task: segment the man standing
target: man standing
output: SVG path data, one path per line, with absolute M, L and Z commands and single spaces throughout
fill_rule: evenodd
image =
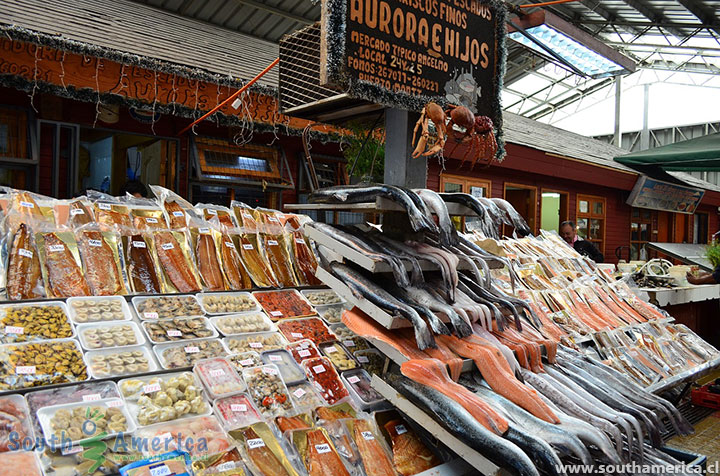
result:
M 604 257 L 594 244 L 577 236 L 577 231 L 575 223 L 571 221 L 564 221 L 560 226 L 560 236 L 579 253 L 590 258 L 597 263 L 601 263 L 604 261 Z

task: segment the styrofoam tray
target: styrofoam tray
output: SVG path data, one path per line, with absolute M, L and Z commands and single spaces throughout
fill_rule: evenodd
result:
M 151 296 L 134 296 L 131 301 L 135 310 L 139 318 L 143 320 L 151 320 L 188 317 L 204 317 L 204 312 L 202 307 L 195 295 L 190 294 L 188 295 L 173 295 Z M 157 316 L 147 315 L 151 313 L 144 312 L 146 313 L 140 312 L 139 308 L 140 304 L 148 300 L 158 299 L 162 298 L 169 299 L 188 298 L 188 297 L 193 299 L 196 303 L 198 307 L 198 311 L 194 314 L 175 315 L 173 314 L 162 315 L 158 314 Z
M 314 306 L 308 301 L 304 295 L 297 290 L 292 288 L 284 288 L 282 289 L 276 289 L 260 291 L 255 291 L 252 293 L 254 297 L 257 295 L 280 292 L 287 292 L 296 295 L 301 300 L 308 305 L 312 313 L 305 315 L 288 315 L 277 309 L 266 309 L 258 299 L 260 305 L 271 317 L 271 319 L 281 319 L 298 318 L 314 316 L 316 315 Z
M 82 359 L 84 354 L 80 345 L 76 339 L 66 338 L 64 339 L 56 339 L 39 341 L 21 342 L 5 344 L 0 344 L 0 361 L 6 362 L 9 368 L 11 367 L 16 373 L 14 374 L 15 378 L 11 384 L 9 390 L 24 388 L 33 385 L 24 385 L 25 383 L 38 381 L 38 374 L 34 373 L 22 374 L 18 373 L 18 369 L 14 365 L 10 363 L 10 356 L 15 352 L 17 347 L 30 345 L 41 346 L 45 346 L 48 352 L 53 352 L 51 345 L 61 343 L 71 343 L 80 354 Z M 58 376 L 55 374 L 42 374 L 43 378 L 48 380 L 47 386 L 51 383 L 65 383 L 63 382 L 49 382 L 50 378 Z M 83 382 L 89 379 L 84 380 L 68 381 L 75 383 Z M 82 360 L 84 366 L 84 357 Z M 33 371 L 36 369 L 33 366 Z
M 96 379 L 120 377 L 126 377 L 135 373 L 152 372 L 158 370 L 158 365 L 154 356 L 147 346 L 143 345 L 127 347 L 113 349 L 107 349 L 85 352 L 85 363 L 89 374 L 92 378 Z M 144 357 L 148 360 L 148 369 L 143 371 L 123 373 L 110 373 L 107 375 L 100 375 L 93 370 L 92 365 L 92 358 L 95 356 L 108 356 L 118 354 L 126 353 L 129 352 L 142 352 Z
M 312 289 L 302 290 L 301 293 L 310 304 L 317 308 L 319 306 L 341 305 L 346 302 L 342 297 L 330 288 L 326 288 L 324 289 Z M 337 297 L 338 301 L 330 303 L 322 303 L 314 304 L 309 296 L 316 294 L 317 293 L 332 293 Z
M 168 370 L 184 368 L 191 369 L 196 362 L 202 359 L 227 355 L 228 353 L 220 339 L 214 338 L 189 341 L 182 341 L 160 344 L 153 346 L 153 350 L 161 367 Z M 169 367 L 164 353 L 168 350 L 173 348 L 182 348 L 189 360 L 188 365 L 183 367 Z M 218 350 L 211 355 L 206 355 L 194 351 L 201 347 L 204 342 L 212 342 L 217 343 Z
M 91 296 L 87 297 L 71 297 L 67 299 L 67 307 L 71 320 L 77 325 L 89 323 L 109 322 L 126 321 L 132 319 L 132 315 L 128 304 L 124 297 L 120 296 Z M 79 322 L 77 319 L 77 312 L 74 306 L 74 303 L 78 302 L 89 302 L 93 301 L 102 302 L 100 301 L 112 302 L 120 302 L 122 308 L 123 318 L 121 319 L 104 320 L 100 319 L 96 320 L 90 320 L 83 322 Z
M 110 349 L 119 349 L 127 347 L 132 347 L 142 345 L 146 343 L 144 332 L 143 333 L 135 322 L 119 321 L 107 322 L 88 324 L 82 324 L 77 326 L 77 332 L 78 338 L 84 350 L 90 351 Z M 84 333 L 89 330 L 96 329 L 118 327 L 122 326 L 128 326 L 132 329 L 136 339 L 135 343 L 124 345 L 119 345 L 104 347 L 93 347 L 88 343 Z
M 230 354 L 235 354 L 253 351 L 260 353 L 269 350 L 284 348 L 287 343 L 286 339 L 281 332 L 268 332 L 264 333 L 260 333 L 227 337 L 221 339 L 226 350 Z M 269 337 L 271 336 L 278 336 L 278 344 L 276 345 L 270 346 L 262 344 L 260 346 L 249 344 L 262 337 Z M 248 341 L 248 348 L 244 350 L 235 350 L 230 347 L 230 341 Z
M 208 315 L 212 316 L 243 313 L 257 311 L 262 309 L 260 305 L 250 292 L 235 291 L 233 292 L 224 292 L 202 293 L 198 293 L 196 296 L 204 312 Z M 205 305 L 204 300 L 205 297 L 216 297 L 220 296 L 246 296 L 254 303 L 254 307 L 250 309 L 238 311 L 216 312 L 210 312 Z
M 158 322 L 174 320 L 175 319 L 162 319 L 150 321 L 144 321 L 141 326 L 145 335 L 147 336 L 148 341 L 154 344 L 163 344 L 177 342 L 189 342 L 197 340 L 215 338 L 219 336 L 219 334 L 206 317 L 196 316 L 198 317 L 180 318 L 175 318 L 179 320 L 200 319 L 204 322 L 204 328 L 211 331 L 211 335 L 203 337 L 195 337 L 186 339 L 182 338 L 177 340 L 159 341 L 152 340 L 150 332 L 146 327 L 147 324 L 153 324 Z
M 247 312 L 234 314 L 229 314 L 218 316 L 214 316 L 209 319 L 213 327 L 223 336 L 227 336 L 250 335 L 271 332 L 275 332 L 278 330 L 276 324 L 261 310 Z M 225 333 L 219 324 L 223 320 L 234 318 L 232 317 L 254 314 L 262 316 L 264 323 L 269 327 L 265 330 L 259 331 L 253 331 L 234 333 Z
M 67 321 L 70 326 L 72 333 L 70 336 L 59 337 L 58 339 L 71 339 L 76 337 L 76 332 L 75 327 L 70 319 L 68 309 L 65 303 L 61 301 L 47 301 L 45 302 L 36 302 L 5 304 L 0 305 L 0 320 L 4 318 L 7 310 L 13 308 L 36 307 L 45 307 L 56 306 L 61 308 L 65 315 Z M 22 334 L 8 333 L 7 325 L 3 327 L 0 327 L 0 342 L 5 343 L 15 343 L 16 336 Z M 36 335 L 28 336 L 23 333 L 22 335 L 27 339 L 21 342 L 32 341 L 39 341 L 52 340 L 42 336 Z
M 130 416 L 127 408 L 121 399 L 106 399 L 104 400 L 92 401 L 64 404 L 44 407 L 37 411 L 37 417 L 43 432 L 44 439 L 49 445 L 49 440 L 53 434 L 51 425 L 51 421 L 56 412 L 63 409 L 71 411 L 78 407 L 98 407 L 109 408 L 113 406 L 119 408 L 126 420 L 126 430 L 121 433 L 132 434 L 136 429 L 134 421 Z M 78 439 L 71 440 L 73 445 L 89 439 L 93 436 L 88 434 L 87 437 Z M 88 411 L 86 421 L 92 422 L 95 417 Z M 120 432 L 110 432 L 103 438 L 108 438 L 120 434 Z M 88 428 L 93 427 L 88 422 Z

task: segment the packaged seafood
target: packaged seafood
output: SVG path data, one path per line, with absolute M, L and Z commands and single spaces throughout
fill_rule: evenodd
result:
M 22 476 L 43 476 L 43 472 L 38 458 L 35 452 L 31 451 L 21 451 L 19 452 L 9 452 L 0 454 L 0 476 L 18 476 L 17 468 L 23 468 Z
M 268 291 L 257 291 L 252 294 L 263 308 L 273 320 L 312 316 L 316 314 L 312 307 L 302 296 L 297 290 L 289 289 L 290 290 Z
M 328 327 L 318 318 L 305 318 L 301 319 L 290 319 L 281 321 L 277 324 L 278 328 L 285 336 L 291 342 L 304 339 L 308 339 L 318 346 L 320 343 L 337 340 L 335 335 L 331 333 Z
M 62 227 L 63 223 L 58 222 L 57 217 L 62 214 L 64 220 L 60 220 L 72 229 L 76 229 L 85 225 L 95 222 L 95 217 L 90 203 L 88 202 L 86 197 L 79 197 L 67 203 L 67 208 L 61 212 L 60 211 L 58 206 L 55 207 L 56 217 L 56 223 L 58 227 Z
M 223 339 L 223 343 L 231 354 L 235 354 L 253 351 L 260 353 L 267 350 L 282 349 L 287 343 L 280 332 L 272 332 L 268 333 L 260 333 L 243 336 L 227 337 Z
M 154 244 L 152 240 L 148 241 L 141 234 L 136 234 L 123 239 L 125 246 L 126 254 L 125 258 L 126 262 L 128 281 L 132 292 L 143 294 L 157 294 L 165 291 L 164 285 L 160 278 L 159 264 L 154 252 Z
M 178 231 L 184 229 L 187 225 L 187 217 L 186 213 L 181 205 L 176 201 L 164 202 L 164 208 L 166 215 L 169 220 L 170 229 Z
M 232 448 L 233 444 L 223 430 L 216 418 L 212 416 L 201 416 L 177 421 L 160 423 L 143 428 L 138 429 L 135 434 L 136 438 L 145 438 L 149 445 L 143 447 L 143 453 L 149 456 L 162 454 L 172 450 L 184 451 L 194 458 L 205 458 L 222 453 Z M 198 444 L 199 440 L 206 444 Z
M 225 281 L 225 277 L 222 270 L 220 253 L 221 233 L 207 226 L 191 227 L 190 232 L 191 242 L 193 246 L 198 272 L 207 291 L 224 291 L 226 288 Z
M 298 285 L 297 279 L 294 272 L 290 252 L 290 235 L 263 233 L 257 234 L 259 244 L 262 248 L 262 252 L 268 263 L 280 287 L 292 287 Z
M 199 203 L 194 206 L 195 211 L 201 211 L 203 219 L 212 223 L 215 222 L 223 228 L 224 230 L 236 228 L 237 224 L 235 223 L 232 211 L 227 207 L 211 204 L 205 204 Z
M 399 419 L 394 419 L 382 425 L 391 438 L 393 459 L 393 464 L 398 473 L 404 476 L 411 476 L 427 470 L 439 465 L 443 462 L 422 442 L 414 431 L 403 421 Z
M 8 300 L 36 299 L 44 296 L 45 290 L 41 269 L 39 254 L 35 242 L 35 237 L 27 223 L 21 223 L 12 240 L 12 246 L 8 252 L 7 276 L 6 287 Z
M 85 350 L 112 349 L 122 347 L 141 345 L 145 343 L 145 339 L 136 322 L 111 323 L 82 324 L 78 326 L 77 332 L 82 346 Z
M 247 312 L 242 314 L 223 316 L 215 316 L 210 319 L 211 324 L 221 333 L 226 336 L 262 332 L 273 332 L 277 330 L 275 324 L 262 312 Z
M 245 383 L 232 364 L 227 360 L 220 357 L 198 361 L 195 365 L 193 371 L 200 379 L 212 400 L 236 394 L 245 391 L 246 387 Z
M 192 318 L 159 319 L 155 321 L 143 321 L 142 325 L 150 341 L 155 344 L 183 340 L 191 340 L 217 337 L 218 333 L 210 324 L 209 319 L 202 317 L 196 317 Z
M 337 304 L 341 304 L 345 301 L 332 290 L 303 290 L 302 293 L 309 302 L 314 306 L 328 305 Z
M 373 408 L 382 403 L 384 399 L 371 385 L 371 377 L 364 369 L 355 369 L 342 372 L 341 377 L 346 386 L 351 393 L 356 403 L 358 403 L 361 410 L 367 410 Z
M 345 425 L 343 421 L 324 421 L 317 423 L 317 428 L 322 429 L 327 433 L 346 466 L 354 474 L 360 474 L 362 473 L 360 456 L 351 436 L 351 431 Z
M 238 354 L 229 355 L 227 358 L 235 367 L 237 371 L 241 373 L 244 368 L 251 367 L 261 366 L 263 363 L 259 353 L 252 351 L 250 352 L 245 352 Z
M 102 231 L 113 231 L 125 235 L 129 234 L 132 229 L 132 223 L 127 206 L 113 202 L 111 196 L 109 200 L 94 201 L 93 212 L 97 223 L 99 224 Z
M 304 236 L 298 217 L 294 215 L 287 215 L 286 228 L 291 232 L 292 255 L 298 280 L 301 285 L 317 285 L 321 283 L 315 276 L 315 271 L 318 265 L 316 257 L 309 245 L 309 239 Z
M 209 403 L 205 398 L 202 385 L 196 376 L 189 372 L 178 372 L 151 376 L 132 378 L 120 380 L 118 384 L 120 390 L 126 403 L 126 408 L 138 427 L 143 427 L 157 423 L 189 418 L 201 415 L 209 415 L 212 411 Z
M 90 295 L 90 291 L 82 270 L 76 239 L 72 232 L 38 232 L 35 236 L 40 259 L 46 296 L 59 298 Z
M 218 399 L 213 404 L 214 410 L 225 430 L 229 431 L 246 427 L 262 420 L 262 417 L 255 407 L 247 394 L 240 394 Z
M 329 305 L 315 306 L 317 313 L 329 324 L 336 324 L 341 322 L 342 314 L 345 311 L 347 304 L 341 304 L 337 305 Z
M 166 278 L 166 283 L 178 292 L 183 293 L 197 292 L 201 290 L 200 281 L 194 266 L 189 258 L 190 252 L 187 241 L 184 234 L 177 232 L 161 231 L 157 231 L 152 234 L 156 252 L 164 274 Z
M 229 293 L 216 293 L 208 294 L 202 293 L 197 296 L 205 312 L 210 315 L 218 315 L 254 311 L 258 310 L 260 306 L 250 293 Z
M 353 355 L 363 369 L 367 371 L 370 374 L 382 375 L 386 359 L 380 352 L 374 349 L 367 349 L 354 352 Z
M 180 342 L 156 345 L 153 349 L 162 367 L 166 369 L 171 369 L 191 367 L 199 360 L 215 357 L 224 356 L 228 354 L 219 339 L 204 339 L 187 342 Z
M 157 367 L 155 360 L 148 349 L 144 346 L 138 346 L 136 347 L 130 347 L 117 350 L 112 349 L 88 352 L 85 355 L 86 364 L 91 377 L 98 379 L 112 377 L 123 376 L 141 373 L 156 371 Z
M 315 407 L 315 414 L 318 421 L 333 421 L 351 418 L 355 418 L 358 414 L 348 401 L 343 401 L 343 402 L 329 406 Z
M 51 441 L 60 442 L 71 441 L 72 446 L 105 433 L 108 438 L 123 433 L 131 433 L 136 429 L 121 399 L 107 399 L 97 401 L 63 404 L 44 407 L 37 411 L 37 418 L 42 429 L 45 441 L 50 445 Z
M 305 380 L 305 373 L 299 366 L 288 351 L 281 349 L 273 350 L 262 352 L 261 357 L 263 363 L 276 365 L 285 384 L 289 386 L 299 383 Z
M 107 296 L 128 294 L 122 272 L 120 255 L 122 251 L 122 242 L 119 234 L 86 229 L 76 230 L 77 244 L 84 270 L 85 277 L 91 294 L 95 296 Z
M 166 188 L 156 185 L 149 185 L 150 188 L 164 212 L 166 220 L 171 230 L 182 230 L 186 227 L 188 214 L 193 214 L 193 208 L 192 204 L 174 192 Z
M 310 429 L 315 426 L 311 415 L 306 412 L 305 412 L 290 416 L 280 416 L 275 418 L 275 424 L 281 434 L 294 430 L 303 429 Z
M 348 428 L 352 436 L 361 458 L 363 469 L 368 476 L 394 476 L 397 474 L 394 468 L 389 449 L 385 446 L 384 441 L 379 432 L 371 421 L 363 419 L 354 419 L 346 422 Z
M 307 359 L 321 356 L 320 352 L 311 340 L 303 339 L 291 343 L 286 346 L 286 348 L 291 354 L 298 364 Z
M 333 405 L 344 398 L 349 396 L 349 394 L 339 377 L 334 367 L 328 359 L 323 356 L 318 358 L 310 359 L 303 361 L 302 365 L 309 378 L 327 404 Z
M 158 208 L 134 207 L 130 209 L 130 213 L 133 223 L 133 228 L 141 232 L 147 232 L 155 230 L 164 230 L 168 229 L 168 225 L 166 221 L 162 210 Z
M 24 222 L 29 223 L 43 223 L 50 224 L 54 222 L 52 218 L 52 208 L 48 211 L 51 213 L 47 217 L 44 209 L 40 205 L 41 202 L 53 202 L 49 198 L 41 195 L 25 191 L 15 190 L 10 190 L 9 202 L 6 213 L 8 220 L 7 226 L 11 229 L 16 229 L 20 223 Z
M 253 399 L 256 406 L 264 417 L 283 415 L 293 410 L 293 405 L 288 393 L 287 388 L 276 365 L 267 364 L 260 367 L 248 368 L 243 370 L 243 377 L 247 385 L 249 394 Z
M 131 319 L 130 309 L 124 297 L 116 297 L 76 297 L 68 298 L 67 302 L 67 306 L 71 320 L 76 324 L 80 324 L 96 322 L 117 321 L 125 321 Z
M 319 346 L 320 351 L 332 362 L 339 371 L 351 370 L 357 368 L 357 363 L 349 352 L 338 342 L 329 342 Z
M 296 409 L 304 409 L 311 410 L 317 407 L 325 404 L 325 402 L 312 385 L 306 382 L 304 382 L 287 387 Z
M 35 445 L 35 436 L 27 403 L 22 395 L 8 395 L 0 397 L 0 453 L 11 451 L 25 450 L 28 451 L 33 449 Z M 2 459 L 0 456 L 0 465 L 2 465 Z
M 221 238 L 220 253 L 222 262 L 222 266 L 229 288 L 233 290 L 249 289 L 253 287 L 253 283 L 247 270 L 237 249 L 238 245 L 231 235 L 222 232 Z
M 371 348 L 369 343 L 364 339 L 353 332 L 343 324 L 341 323 L 331 325 L 330 328 L 331 332 L 336 335 L 338 340 L 351 352 L 354 352 L 358 350 L 365 350 Z
M 241 257 L 246 269 L 252 280 L 258 287 L 279 287 L 279 284 L 270 266 L 264 258 L 258 245 L 258 239 L 256 234 L 242 233 L 237 238 Z
M 4 343 L 32 341 L 37 340 L 70 338 L 75 336 L 75 331 L 68 317 L 66 305 L 60 301 L 49 301 L 36 304 L 10 304 L 0 306 L 0 340 Z
M 158 296 L 156 297 L 132 297 L 132 303 L 138 315 L 142 319 L 164 319 L 180 317 L 189 317 L 204 316 L 203 310 L 195 296 Z
M 218 457 L 213 457 L 212 459 L 200 462 L 194 462 L 194 476 L 252 476 L 243 461 L 243 457 L 237 447 L 231 450 Z
M 267 424 L 263 422 L 253 424 L 247 428 L 231 432 L 232 436 L 238 441 L 253 474 L 261 476 L 299 476 L 292 464 L 288 454 Z
M 88 379 L 87 371 L 78 341 L 70 339 L 63 339 L 38 342 L 31 342 L 0 345 L 0 390 L 8 390 L 70 382 L 84 381 Z
M 177 451 L 169 451 L 158 456 L 144 459 L 137 459 L 119 469 L 120 476 L 157 476 L 161 475 L 184 476 L 193 476 L 192 461 L 189 454 L 183 451 L 175 450 Z M 157 438 L 155 442 L 161 446 L 164 442 Z M 171 442 L 166 444 L 169 449 L 174 446 Z
M 326 430 L 321 428 L 306 430 L 295 430 L 291 432 L 291 440 L 302 460 L 309 474 L 316 475 L 351 476 L 351 475 L 344 463 Z

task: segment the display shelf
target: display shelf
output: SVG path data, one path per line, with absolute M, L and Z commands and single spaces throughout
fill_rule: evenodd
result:
M 658 394 L 682 384 L 692 382 L 710 373 L 720 367 L 720 357 L 716 357 L 716 358 L 695 367 L 679 374 L 669 377 L 647 387 L 646 390 L 653 393 Z
M 372 375 L 371 386 L 406 416 L 422 427 L 453 451 L 477 471 L 486 476 L 503 475 L 508 474 L 496 465 L 458 439 L 414 404 L 401 395 L 387 383 L 376 375 Z M 428 474 L 447 474 L 431 472 Z
M 675 288 L 640 288 L 635 292 L 640 298 L 648 302 L 652 302 L 661 307 L 688 303 L 693 302 L 698 302 L 716 299 L 720 299 L 720 284 L 711 284 L 709 285 L 698 285 Z
M 347 203 L 319 203 L 297 204 L 288 204 L 283 207 L 290 211 L 301 211 L 305 210 L 314 211 L 339 211 L 365 213 L 405 212 L 405 209 L 396 203 L 388 199 L 381 197 L 377 197 L 375 202 Z M 445 202 L 449 215 L 454 216 L 478 216 L 473 210 L 460 204 Z
M 399 366 L 401 365 L 409 359 L 392 346 L 380 340 L 370 337 L 362 337 L 367 340 L 389 359 Z M 475 367 L 474 361 L 470 359 L 463 359 L 462 373 L 468 372 L 474 369 Z

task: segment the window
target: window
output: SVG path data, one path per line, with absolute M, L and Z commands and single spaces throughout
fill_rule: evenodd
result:
M 477 197 L 482 197 L 489 198 L 491 193 L 491 182 L 486 180 L 471 178 L 446 174 L 442 174 L 440 178 L 440 189 L 441 193 L 467 193 Z M 466 227 L 472 229 L 472 224 L 480 219 L 473 217 L 466 217 L 452 216 L 451 218 L 457 229 L 462 230 Z
M 694 218 L 693 243 L 698 244 L 708 244 L 708 213 L 695 213 Z
M 505 183 L 504 190 L 504 197 L 526 221 L 533 234 L 536 230 L 537 198 L 537 187 L 530 186 L 519 184 Z M 508 235 L 512 232 L 512 228 L 506 225 L 504 234 Z
M 28 155 L 27 146 L 28 142 L 27 137 L 28 128 L 27 121 L 27 113 L 23 110 L 0 107 L 0 158 L 29 159 Z
M 646 246 L 649 241 L 652 241 L 653 223 L 653 211 L 645 209 L 633 208 L 631 213 L 632 218 L 630 230 L 630 260 L 648 260 L 648 250 Z
M 247 144 L 241 146 L 225 140 L 206 138 L 195 138 L 195 151 L 198 170 L 202 178 L 213 180 L 245 179 L 255 185 L 269 184 L 280 185 L 288 185 L 292 184 L 286 162 L 277 148 Z
M 606 203 L 605 198 L 579 194 L 577 197 L 577 232 L 580 237 L 591 242 L 604 254 Z

